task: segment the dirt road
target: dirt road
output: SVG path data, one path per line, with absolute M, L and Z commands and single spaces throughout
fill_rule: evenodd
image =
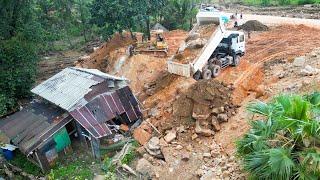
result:
M 287 24 L 294 25 L 298 25 L 302 24 L 308 26 L 318 28 L 320 28 L 320 20 L 312 19 L 293 18 L 287 17 L 283 17 L 264 15 L 258 15 L 248 14 L 244 14 L 243 17 L 244 19 L 239 23 L 241 24 L 249 20 L 257 20 L 267 25 L 282 25 Z

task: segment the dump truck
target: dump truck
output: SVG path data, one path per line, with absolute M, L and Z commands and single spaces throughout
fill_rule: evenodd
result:
M 202 79 L 208 79 L 212 78 L 217 77 L 222 69 L 227 67 L 231 65 L 236 67 L 240 61 L 240 57 L 245 54 L 245 38 L 244 33 L 240 31 L 236 31 L 226 30 L 222 19 L 219 15 L 209 12 L 199 12 L 196 17 L 197 23 L 194 27 L 189 33 L 189 37 L 202 26 L 209 24 L 215 24 L 216 26 L 215 30 L 212 30 L 212 33 L 210 37 L 206 42 L 206 43 L 193 59 L 189 62 L 180 63 L 177 59 L 177 55 L 172 56 L 167 62 L 167 68 L 170 73 L 179 75 L 187 77 L 192 77 L 197 80 Z

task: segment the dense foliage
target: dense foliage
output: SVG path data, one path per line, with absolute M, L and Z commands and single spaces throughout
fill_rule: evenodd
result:
M 33 11 L 33 2 L 29 0 L 12 1 L 2 0 L 0 6 L 0 60 L 0 116 L 5 114 L 9 110 L 16 106 L 17 99 L 25 97 L 29 94 L 29 90 L 34 80 L 37 60 L 37 45 L 41 40 L 40 36 L 41 32 L 40 24 L 35 21 L 35 15 Z
M 316 92 L 306 96 L 292 95 L 281 95 L 277 97 L 270 103 L 266 103 L 258 101 L 249 105 L 248 110 L 254 114 L 253 119 L 250 123 L 251 127 L 250 131 L 241 139 L 237 142 L 237 152 L 243 163 L 244 169 L 249 172 L 250 178 L 255 179 L 319 179 L 320 175 L 320 92 Z

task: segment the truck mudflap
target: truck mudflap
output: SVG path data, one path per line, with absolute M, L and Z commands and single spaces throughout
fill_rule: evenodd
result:
M 189 77 L 191 76 L 191 68 L 190 64 L 183 64 L 171 61 L 167 61 L 168 72 L 182 76 Z

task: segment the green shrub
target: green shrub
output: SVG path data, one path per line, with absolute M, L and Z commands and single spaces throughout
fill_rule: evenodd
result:
M 249 104 L 247 109 L 254 114 L 259 116 L 250 121 L 251 129 L 241 139 L 237 141 L 237 153 L 239 157 L 243 162 L 244 169 L 248 172 L 251 179 L 319 179 L 320 175 L 320 121 L 315 119 L 320 117 L 320 93 L 316 92 L 305 96 L 293 95 L 281 95 L 273 99 L 270 103 L 266 103 L 259 101 Z

